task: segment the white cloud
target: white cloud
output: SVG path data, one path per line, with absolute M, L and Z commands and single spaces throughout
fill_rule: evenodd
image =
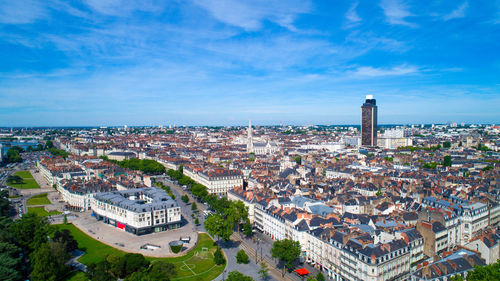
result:
M 414 74 L 419 73 L 419 68 L 412 66 L 405 65 L 396 66 L 391 68 L 376 68 L 369 66 L 358 67 L 355 71 L 351 72 L 352 75 L 358 77 L 371 77 L 394 76 L 398 76 Z
M 358 7 L 358 2 L 355 2 L 348 10 L 345 15 L 345 17 L 348 21 L 350 24 L 354 24 L 358 23 L 363 20 L 362 19 L 358 14 L 356 11 L 357 5 Z
M 126 16 L 131 12 L 135 10 L 146 11 L 150 12 L 161 11 L 163 7 L 161 2 L 155 2 L 151 0 L 85 0 L 86 4 L 93 10 L 102 14 L 108 15 L 119 16 Z
M 386 21 L 391 24 L 398 25 L 403 25 L 411 27 L 417 27 L 416 23 L 412 23 L 405 20 L 405 18 L 409 17 L 414 16 L 411 12 L 409 12 L 406 4 L 399 0 L 382 0 L 380 5 L 383 10 L 384 14 L 386 17 Z
M 465 14 L 469 4 L 468 3 L 466 0 L 464 3 L 463 3 L 458 7 L 450 13 L 442 17 L 446 21 L 457 18 L 461 18 L 465 17 Z
M 344 27 L 349 28 L 353 27 L 357 25 L 363 20 L 358 14 L 356 11 L 356 7 L 357 8 L 359 3 L 358 2 L 354 2 L 347 12 L 345 14 L 346 23 L 344 26 Z
M 0 23 L 11 24 L 27 24 L 32 23 L 42 18 L 46 15 L 46 11 L 42 5 L 38 1 L 32 0 L 26 0 L 22 1 L 18 0 L 3 0 L 0 5 Z
M 204 0 L 193 0 L 196 4 L 205 9 L 216 19 L 227 24 L 239 27 L 249 31 L 260 30 L 263 21 L 267 20 L 271 21 L 292 31 L 296 31 L 293 23 L 297 15 L 309 12 L 310 8 L 309 1 L 290 0 L 286 1 L 272 0 L 262 1 L 264 0 L 249 1 L 227 0 L 214 1 Z

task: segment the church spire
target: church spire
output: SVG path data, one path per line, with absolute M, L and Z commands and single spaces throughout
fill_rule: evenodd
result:
M 252 133 L 251 120 L 249 120 L 249 124 L 247 132 L 248 136 L 247 137 L 247 151 L 248 153 L 253 152 L 253 138 Z

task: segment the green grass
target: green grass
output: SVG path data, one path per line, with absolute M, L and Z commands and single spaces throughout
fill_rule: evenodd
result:
M 17 171 L 19 172 L 15 172 L 14 175 L 18 176 L 24 179 L 34 179 L 30 171 Z
M 18 176 L 22 178 L 23 178 L 24 183 L 20 184 L 9 183 L 6 185 L 13 187 L 13 188 L 24 189 L 35 189 L 40 188 L 40 187 L 34 179 L 32 175 L 29 171 L 19 171 L 14 173 L 14 175 Z
M 57 215 L 62 213 L 58 211 L 55 211 L 47 212 L 44 207 L 28 207 L 28 212 L 31 213 L 35 213 L 36 215 L 44 217 L 44 216 Z
M 213 261 L 213 254 L 216 249 L 213 241 L 206 233 L 200 233 L 197 246 L 183 256 L 171 258 L 162 258 L 146 257 L 149 261 L 162 260 L 173 263 L 176 267 L 178 274 L 173 280 L 187 281 L 202 280 L 212 280 L 221 274 L 225 266 L 216 266 Z M 105 255 L 122 255 L 126 253 L 98 241 L 87 235 L 72 224 L 61 225 L 61 224 L 56 226 L 60 229 L 68 229 L 77 241 L 80 249 L 87 252 L 78 260 L 87 265 L 94 262 L 99 262 L 103 260 Z M 208 252 L 203 252 L 201 248 L 208 248 Z M 190 266 L 193 271 L 189 270 L 186 264 Z M 71 280 L 81 280 L 72 278 Z
M 31 198 L 27 200 L 27 204 L 28 206 L 37 205 L 50 205 L 51 203 L 49 199 L 47 197 L 47 193 L 42 193 L 44 194 L 39 194 L 31 197 Z
M 37 182 L 33 179 L 29 180 L 28 179 L 24 179 L 24 183 L 20 184 L 9 183 L 6 185 L 13 187 L 13 188 L 24 189 L 36 189 L 41 187 L 36 183 Z

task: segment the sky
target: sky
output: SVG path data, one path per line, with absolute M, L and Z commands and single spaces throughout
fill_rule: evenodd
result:
M 500 123 L 500 0 L 403 1 L 393 0 L 340 1 L 276 0 L 182 0 L 95 0 L 73 1 L 51 0 L 0 0 L 0 126 L 60 126 L 179 125 L 245 125 L 250 118 L 253 124 L 267 125 L 356 124 L 360 124 L 360 107 L 368 93 L 377 99 L 379 124 L 442 123 Z

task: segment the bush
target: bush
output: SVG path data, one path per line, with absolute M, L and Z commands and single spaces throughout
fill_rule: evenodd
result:
M 170 248 L 173 253 L 178 253 L 182 250 L 183 246 L 183 243 L 180 241 L 173 241 L 169 243 Z
M 242 249 L 238 251 L 236 257 L 237 263 L 249 264 L 249 258 L 245 251 Z

